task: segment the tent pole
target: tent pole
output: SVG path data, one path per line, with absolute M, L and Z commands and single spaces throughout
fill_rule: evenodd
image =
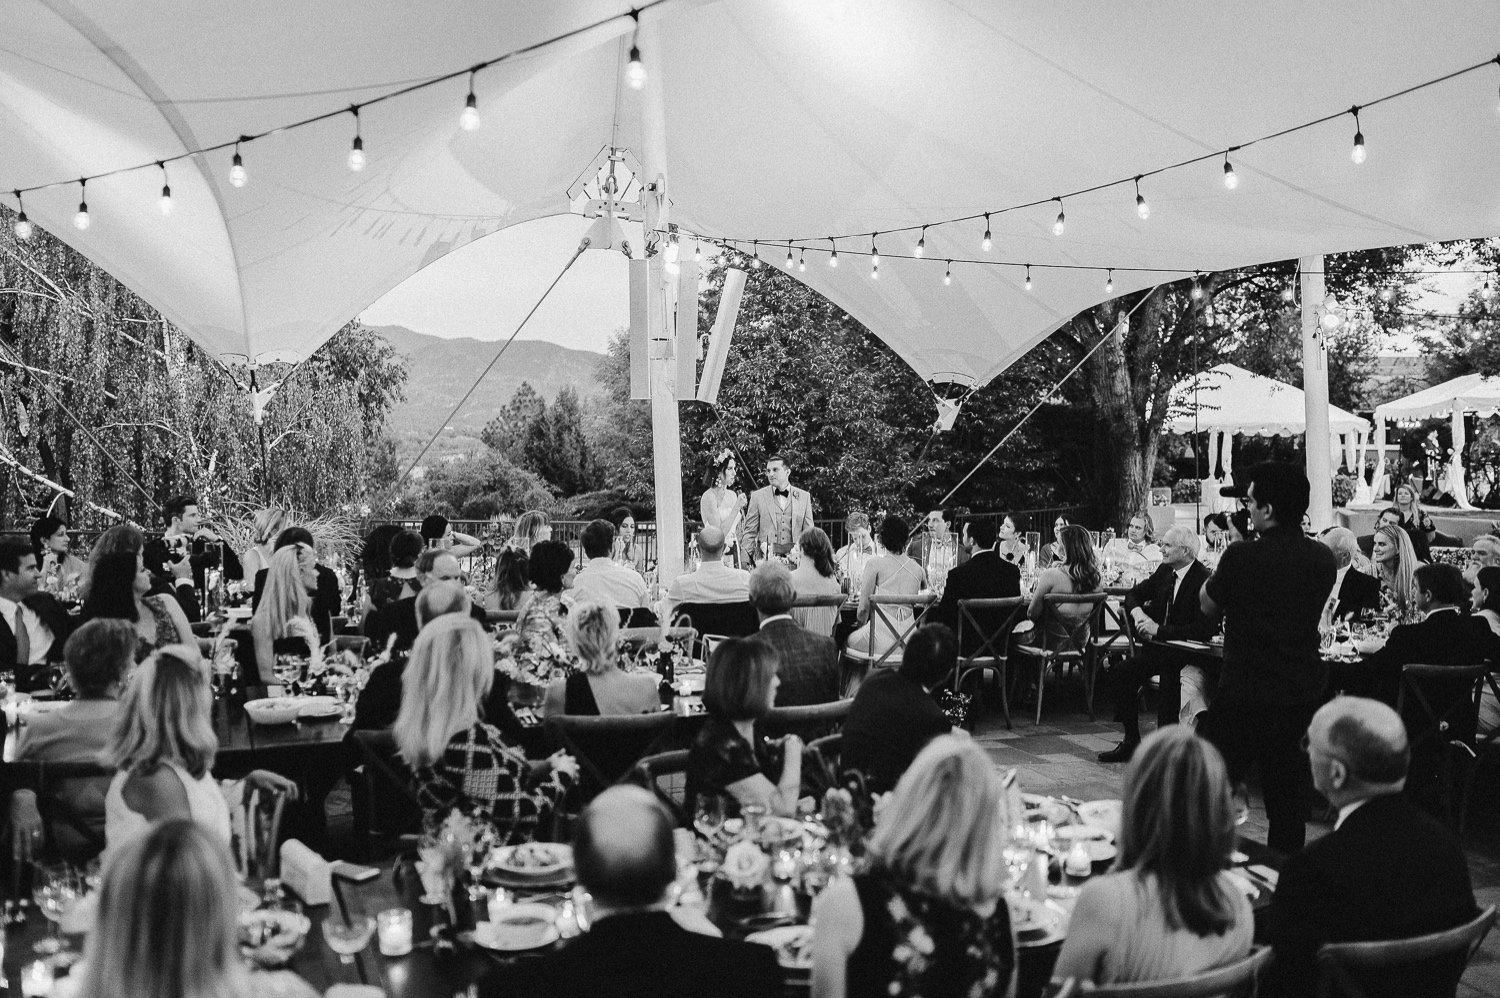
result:
M 1309 513 L 1313 528 L 1320 530 L 1333 525 L 1331 447 L 1327 367 L 1321 322 L 1325 288 L 1322 255 L 1300 258 L 1303 362 L 1303 384 L 1305 407 L 1306 472 L 1310 485 Z

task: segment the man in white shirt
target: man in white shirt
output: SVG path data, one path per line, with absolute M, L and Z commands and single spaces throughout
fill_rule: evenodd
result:
M 1163 560 L 1163 553 L 1157 545 L 1147 540 L 1147 521 L 1144 514 L 1137 514 L 1130 519 L 1125 538 L 1116 538 L 1107 544 L 1103 553 L 1113 564 L 1142 578 L 1154 572 Z
M 723 559 L 726 541 L 725 533 L 716 527 L 704 527 L 697 535 L 701 564 L 696 571 L 678 577 L 671 584 L 663 604 L 663 621 L 670 621 L 674 606 L 684 603 L 740 603 L 748 601 L 750 572 L 726 564 Z
M 596 519 L 585 527 L 580 538 L 586 563 L 576 575 L 572 592 L 576 598 L 590 598 L 599 602 L 609 602 L 622 610 L 648 607 L 647 587 L 640 573 L 610 559 L 616 531 L 608 520 Z
M 0 537 L 0 672 L 14 672 L 17 689 L 24 692 L 47 687 L 48 665 L 61 659 L 63 643 L 72 631 L 71 620 L 64 607 L 51 595 L 39 592 L 39 576 L 34 551 L 25 537 Z

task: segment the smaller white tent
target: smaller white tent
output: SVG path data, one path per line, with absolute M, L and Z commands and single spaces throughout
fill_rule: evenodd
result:
M 1481 417 L 1488 417 L 1500 412 L 1500 377 L 1488 377 L 1478 374 L 1468 374 L 1379 406 L 1375 408 L 1375 440 L 1380 459 L 1374 474 L 1378 492 L 1385 473 L 1385 426 L 1387 420 L 1406 420 L 1417 421 L 1447 416 L 1451 419 L 1453 448 L 1448 474 L 1448 485 L 1460 508 L 1472 508 L 1468 499 L 1462 455 L 1466 445 L 1464 414 L 1474 413 Z
M 1219 508 L 1217 487 L 1232 482 L 1231 438 L 1236 434 L 1268 436 L 1304 434 L 1306 422 L 1304 391 L 1226 362 L 1181 382 L 1172 389 L 1167 431 L 1184 434 L 1207 431 L 1211 433 L 1207 477 L 1201 481 L 1204 506 Z M 1359 468 L 1370 424 L 1364 419 L 1330 404 L 1328 419 L 1334 452 L 1342 452 L 1345 466 L 1353 470 Z

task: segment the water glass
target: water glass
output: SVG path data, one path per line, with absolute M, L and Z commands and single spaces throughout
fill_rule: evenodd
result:
M 330 948 L 340 955 L 341 963 L 349 965 L 354 963 L 354 955 L 364 949 L 376 929 L 376 920 L 367 916 L 352 916 L 347 921 L 337 916 L 330 916 L 323 921 L 323 934 Z

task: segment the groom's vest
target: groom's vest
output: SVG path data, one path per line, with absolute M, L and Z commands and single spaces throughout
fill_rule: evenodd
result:
M 768 539 L 773 545 L 789 546 L 793 544 L 796 539 L 792 536 L 793 501 L 789 498 L 785 509 L 781 509 L 774 492 L 770 500 L 774 526 Z

